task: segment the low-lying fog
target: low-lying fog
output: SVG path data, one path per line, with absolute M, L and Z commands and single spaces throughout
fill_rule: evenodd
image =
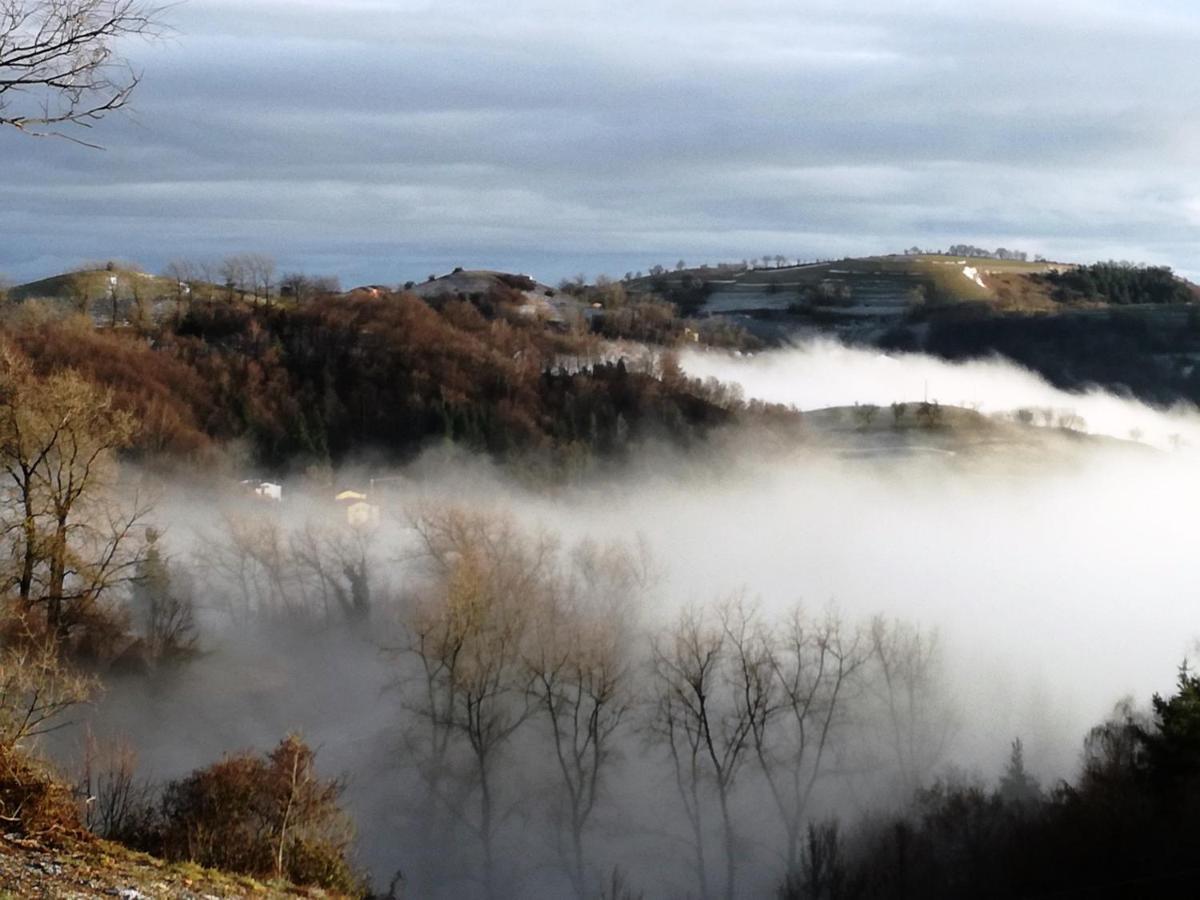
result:
M 696 895 L 692 842 L 667 754 L 648 729 L 650 637 L 678 622 L 679 611 L 739 594 L 759 604 L 764 621 L 777 623 L 799 602 L 815 621 L 834 609 L 851 631 L 878 615 L 938 635 L 943 673 L 930 701 L 952 739 L 935 762 L 996 777 L 1015 737 L 1023 738 L 1028 766 L 1045 783 L 1073 773 L 1084 733 L 1127 694 L 1143 705 L 1154 691 L 1168 692 L 1200 629 L 1194 596 L 1195 510 L 1200 509 L 1200 466 L 1188 449 L 1152 449 L 1129 442 L 1131 433 L 1158 448 L 1200 446 L 1200 417 L 1189 411 L 1162 412 L 1106 394 L 1070 395 L 997 360 L 955 366 L 920 356 L 891 357 L 822 342 L 745 358 L 698 352 L 683 355 L 685 372 L 741 384 L 745 396 L 810 408 L 929 399 L 991 413 L 1044 408 L 1075 411 L 1091 432 L 1121 439 L 1092 441 L 1044 427 L 1045 455 L 1024 449 L 1010 466 L 1001 447 L 978 459 L 960 455 L 847 458 L 806 447 L 762 452 L 753 437 L 730 443 L 727 459 L 696 461 L 653 447 L 624 474 L 550 491 L 523 488 L 480 460 L 432 453 L 371 496 L 383 518 L 366 540 L 372 601 L 370 629 L 230 620 L 220 611 L 240 588 L 205 560 L 230 531 L 219 505 L 181 489 L 159 507 L 173 566 L 191 572 L 202 613 L 204 656 L 166 681 L 116 680 L 95 711 L 105 730 L 128 733 L 140 751 L 144 775 L 167 779 L 242 747 L 268 748 L 288 730 L 301 730 L 318 749 L 322 770 L 348 776 L 347 805 L 360 826 L 359 857 L 383 884 L 397 867 L 406 870 L 414 896 L 482 896 L 480 858 L 469 829 L 445 831 L 440 847 L 422 818 L 415 699 L 394 683 L 413 663 L 386 651 L 405 644 L 403 624 L 429 574 L 414 559 L 413 511 L 455 506 L 510 515 L 528 535 L 544 529 L 567 549 L 585 540 L 644 545 L 654 574 L 636 594 L 641 609 L 622 615 L 643 697 L 622 723 L 616 759 L 588 830 L 595 877 L 618 865 L 647 897 Z M 556 865 L 561 822 L 550 812 L 557 765 L 536 722 L 498 751 L 501 819 L 496 823 L 499 896 L 568 896 L 570 883 Z M 767 896 L 781 873 L 780 825 L 764 809 L 753 766 L 747 762 L 735 785 L 740 896 Z M 812 813 L 855 812 L 898 800 L 875 781 L 854 780 L 854 740 L 870 740 L 848 726 Z M 288 533 L 345 516 L 327 493 L 287 484 L 283 504 L 243 515 L 267 517 Z M 705 825 L 712 884 L 721 883 L 721 850 L 716 825 Z M 367 490 L 367 478 L 346 472 L 336 486 Z
M 1036 374 L 1000 359 L 950 362 L 922 354 L 887 354 L 872 348 L 850 347 L 820 338 L 788 350 L 735 359 L 723 353 L 693 351 L 682 355 L 682 366 L 689 375 L 741 384 L 745 396 L 807 409 L 858 404 L 888 405 L 894 402 L 930 401 L 976 409 L 985 413 L 1049 410 L 1076 415 L 1075 427 L 1084 432 L 1140 441 L 1159 447 L 1200 446 L 1200 419 L 1193 408 L 1183 406 L 1165 412 L 1098 389 L 1076 394 L 1053 387 Z

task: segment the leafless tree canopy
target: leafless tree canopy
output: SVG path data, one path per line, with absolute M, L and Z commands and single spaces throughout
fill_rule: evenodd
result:
M 57 128 L 68 125 L 87 127 L 127 103 L 141 76 L 120 53 L 119 42 L 129 36 L 155 36 L 161 29 L 159 18 L 162 8 L 137 0 L 0 0 L 0 123 L 34 135 L 66 135 Z

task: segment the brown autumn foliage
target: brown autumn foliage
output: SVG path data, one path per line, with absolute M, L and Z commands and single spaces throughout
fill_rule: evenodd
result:
M 643 366 L 603 357 L 595 335 L 519 313 L 520 293 L 502 285 L 479 297 L 424 300 L 408 294 L 324 296 L 302 306 L 256 306 L 223 300 L 192 303 L 183 318 L 163 324 L 149 337 L 132 329 L 95 329 L 87 319 L 28 314 L 10 315 L 0 331 L 27 358 L 38 376 L 67 369 L 111 391 L 114 407 L 131 415 L 138 427 L 127 452 L 145 461 L 212 462 L 219 447 L 236 439 L 250 448 L 256 463 L 277 470 L 301 470 L 313 464 L 338 463 L 367 454 L 393 462 L 406 460 L 431 444 L 449 441 L 503 460 L 530 456 L 553 469 L 578 458 L 621 456 L 631 444 L 654 437 L 686 446 L 743 411 L 738 399 L 682 377 L 660 378 Z M 616 312 L 630 322 L 603 319 L 592 324 L 600 334 L 671 342 L 681 332 L 668 304 L 639 304 Z
M 202 456 L 212 448 L 206 425 L 213 412 L 211 394 L 200 374 L 169 353 L 158 352 L 134 334 L 95 329 L 86 318 L 52 319 L 10 325 L 5 329 L 15 345 L 29 359 L 36 373 L 43 376 L 65 369 L 73 369 L 88 380 L 113 390 L 115 407 L 132 415 L 138 426 L 134 445 L 146 455 L 163 454 L 178 457 Z
M 165 787 L 159 824 L 148 837 L 147 850 L 170 861 L 191 861 L 207 866 L 264 878 L 284 878 L 298 885 L 314 885 L 354 895 L 364 895 L 363 881 L 348 862 L 347 855 L 354 829 L 338 804 L 344 786 L 337 779 L 322 779 L 315 770 L 315 753 L 296 735 L 287 736 L 265 757 L 248 752 L 232 755 Z
M 6 551 L 0 570 L 0 587 L 16 605 L 16 620 L 36 644 L 43 634 L 58 647 L 103 652 L 120 617 L 109 601 L 113 589 L 132 575 L 141 553 L 140 524 L 148 509 L 136 499 L 125 503 L 115 494 L 118 475 L 117 455 L 133 443 L 137 428 L 133 416 L 117 407 L 114 392 L 66 367 L 40 376 L 21 352 L 0 345 L 0 475 L 7 487 L 6 503 L 0 512 Z
M 0 746 L 0 824 L 6 833 L 13 833 L 54 846 L 87 839 L 88 834 L 80 818 L 77 804 L 70 787 L 56 777 L 45 764 L 21 750 L 11 746 Z

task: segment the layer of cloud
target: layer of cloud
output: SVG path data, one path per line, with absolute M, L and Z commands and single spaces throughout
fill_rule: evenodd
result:
M 1062 258 L 1123 257 L 1200 270 L 1191 241 L 1198 220 L 1196 98 L 1187 78 L 1200 16 L 1177 2 L 1016 4 L 985 10 L 929 0 L 900 8 L 870 0 L 851 3 L 640 4 L 426 2 L 195 2 L 170 10 L 177 33 L 157 45 L 129 44 L 128 53 L 145 72 L 133 115 L 110 119 L 91 135 L 109 147 L 106 153 L 3 134 L 0 272 L 23 281 L 97 255 L 137 258 L 154 268 L 173 256 L 209 256 L 249 249 L 273 253 L 284 266 L 337 271 L 347 281 L 398 282 L 458 263 L 530 270 L 550 279 L 579 270 L 618 273 L 664 260 L 738 258 L 767 252 L 812 257 L 968 241 L 1016 246 Z

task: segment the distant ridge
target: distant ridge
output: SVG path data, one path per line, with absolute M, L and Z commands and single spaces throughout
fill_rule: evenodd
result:
M 895 254 L 774 267 L 750 267 L 688 268 L 636 278 L 626 283 L 630 293 L 674 293 L 696 310 L 712 314 L 757 311 L 825 313 L 853 317 L 898 318 L 922 306 L 969 303 L 987 306 L 1002 311 L 1050 311 L 1060 309 L 1044 276 L 1075 268 L 1076 264 L 1057 262 L 1032 262 L 934 254 Z

